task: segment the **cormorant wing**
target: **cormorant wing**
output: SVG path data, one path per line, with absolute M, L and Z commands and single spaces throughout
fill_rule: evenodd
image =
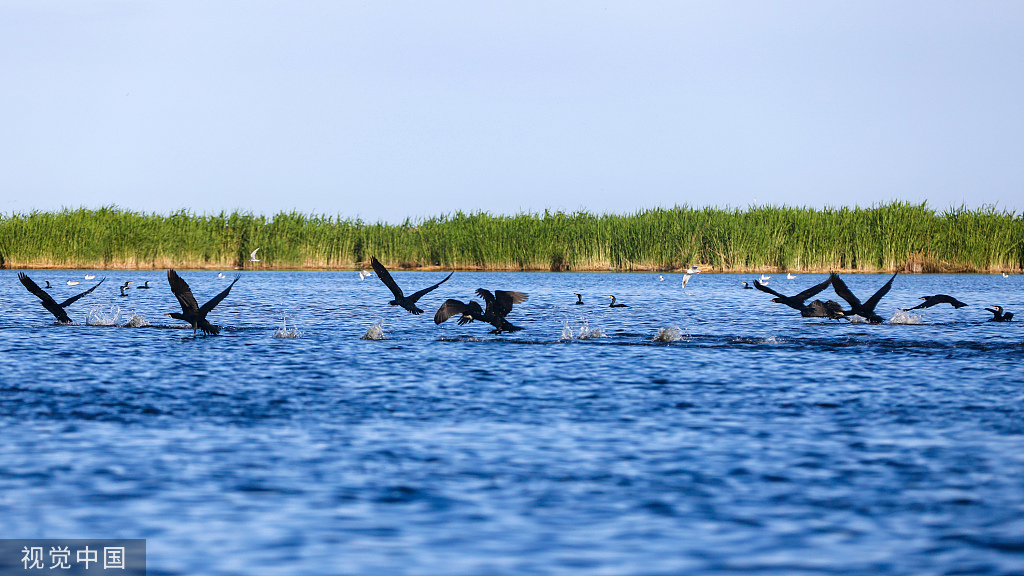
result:
M 934 302 L 930 298 L 921 303 L 911 308 L 905 309 L 905 311 L 909 311 L 926 308 L 931 307 L 939 302 Z
M 404 299 L 404 294 L 393 279 L 388 271 L 375 257 L 371 257 L 371 264 L 379 279 L 388 287 L 395 297 L 396 300 L 400 300 Z
M 29 292 L 35 295 L 42 300 L 44 306 L 49 310 L 51 305 L 58 308 L 61 308 L 49 294 L 43 290 L 29 277 L 23 272 L 19 272 L 18 277 L 22 284 L 27 288 Z
M 782 298 L 789 298 L 782 294 L 764 285 L 755 279 L 753 282 L 755 288 L 759 290 L 776 296 Z
M 495 290 L 495 311 L 502 318 L 511 312 L 513 305 L 525 301 L 529 296 L 525 293 L 509 291 Z
M 72 297 L 59 304 L 60 307 L 65 308 L 79 299 L 87 295 L 96 289 L 106 278 L 103 278 L 94 286 L 88 290 Z
M 837 295 L 844 299 L 851 307 L 851 309 L 860 308 L 862 305 L 858 298 L 853 294 L 842 279 L 838 275 L 834 275 L 831 279 L 832 285 Z
M 471 309 L 470 304 L 453 299 L 447 299 L 441 306 L 435 314 L 434 319 L 435 324 L 439 324 L 444 322 L 451 317 L 458 314 L 462 314 L 463 315 Z
M 454 272 L 451 272 L 446 278 L 439 282 L 429 287 L 416 292 L 407 297 L 406 300 L 412 303 L 414 303 L 420 298 L 438 287 L 450 278 Z
M 873 310 L 879 302 L 890 290 L 893 282 L 898 273 L 896 271 L 886 284 L 867 300 L 864 304 L 869 310 Z
M 200 314 L 204 316 L 216 306 L 227 296 L 233 286 L 240 278 L 240 274 L 236 274 L 235 278 L 229 286 L 224 290 L 201 307 L 199 309 Z
M 801 301 L 802 302 L 816 295 L 827 288 L 832 283 L 832 274 L 826 280 L 806 290 L 795 295 L 793 298 Z
M 199 312 L 199 307 L 191 291 L 189 286 L 173 269 L 169 269 L 167 275 L 169 284 L 173 294 L 175 295 L 184 313 L 189 314 L 195 314 Z
M 482 288 L 477 288 L 476 292 L 480 297 L 484 299 L 486 304 L 485 309 L 484 315 L 489 316 L 493 313 L 494 305 L 495 298 L 491 292 L 487 290 Z

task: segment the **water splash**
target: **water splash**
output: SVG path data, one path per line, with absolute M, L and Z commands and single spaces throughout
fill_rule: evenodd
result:
M 118 306 L 114 305 L 108 311 L 104 311 L 100 306 L 95 306 L 87 313 L 86 324 L 93 326 L 115 326 L 119 324 L 120 320 L 121 311 Z
M 576 337 L 580 340 L 587 340 L 595 338 L 610 338 L 600 327 L 591 328 L 589 325 L 589 320 L 584 319 L 582 324 L 580 327 Z
M 273 337 L 286 339 L 299 338 L 303 335 L 302 331 L 297 328 L 297 326 L 290 330 L 288 329 L 286 316 L 283 313 L 283 322 L 282 327 L 275 331 Z
M 133 311 L 130 317 L 126 321 L 123 325 L 123 327 L 131 328 L 146 327 L 150 326 L 149 322 L 146 318 L 139 314 Z
M 676 327 L 662 327 L 652 339 L 655 342 L 673 342 L 682 340 L 685 336 L 680 328 Z
M 913 325 L 918 325 L 922 323 L 920 315 L 913 314 L 905 310 L 897 310 L 889 320 L 890 324 Z
M 364 335 L 359 339 L 366 340 L 385 340 L 385 332 L 382 326 L 383 320 L 379 320 L 372 324 L 368 329 Z
M 563 321 L 563 327 L 562 332 L 560 337 L 560 341 L 571 340 L 575 338 L 574 332 L 568 321 Z

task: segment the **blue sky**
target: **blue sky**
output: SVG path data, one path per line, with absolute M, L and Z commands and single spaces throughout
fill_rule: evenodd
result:
M 113 204 L 144 212 L 246 210 L 267 214 L 291 209 L 392 222 L 476 209 L 505 214 L 548 209 L 622 213 L 677 204 L 743 207 L 756 203 L 801 206 L 869 205 L 892 200 L 926 201 L 933 207 L 992 205 L 1024 212 L 1024 2 L 684 2 L 343 2 L 80 0 L 0 0 L 0 213 Z

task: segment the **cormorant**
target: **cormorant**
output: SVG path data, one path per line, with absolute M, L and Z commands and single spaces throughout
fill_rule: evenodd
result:
M 251 252 L 249 260 L 251 262 L 258 262 L 261 260 L 256 259 L 256 253 L 258 252 L 259 248 L 258 248 Z
M 476 293 L 485 300 L 486 309 L 482 310 L 477 302 L 472 300 L 467 303 L 452 299 L 446 300 L 435 314 L 434 319 L 435 324 L 440 324 L 456 314 L 462 314 L 457 324 L 462 325 L 477 320 L 488 323 L 496 328 L 489 333 L 497 334 L 522 330 L 522 327 L 512 325 L 505 318 L 512 309 L 513 305 L 524 301 L 529 297 L 526 293 L 496 290 L 493 294 L 484 288 L 477 288 Z
M 813 308 L 804 304 L 807 299 L 816 295 L 827 288 L 832 283 L 834 275 L 830 275 L 828 278 L 820 283 L 793 296 L 786 296 L 768 287 L 756 280 L 754 282 L 754 287 L 761 291 L 774 295 L 772 302 L 783 304 L 801 312 L 801 315 L 805 317 L 820 317 L 826 314 L 818 315 L 822 308 Z
M 138 286 L 137 285 L 136 289 L 149 289 L 152 287 L 148 285 L 152 282 L 148 280 L 145 280 L 144 285 Z
M 753 287 L 749 285 L 749 283 L 744 281 L 742 284 L 744 289 L 753 289 Z
M 820 300 L 813 300 L 807 307 L 806 313 L 802 308 L 801 312 L 802 316 L 809 317 L 822 317 L 837 320 L 845 317 L 846 313 L 842 308 L 840 304 L 834 301 L 830 300 L 824 302 Z
M 49 282 L 50 281 L 46 280 L 46 284 L 45 288 L 48 289 L 52 289 L 52 287 Z
M 831 275 L 832 285 L 836 293 L 848 303 L 851 308 L 844 313 L 847 316 L 858 315 L 865 318 L 870 322 L 876 324 L 881 323 L 885 320 L 873 311 L 883 296 L 888 293 L 898 272 L 897 272 L 873 295 L 869 299 L 863 303 L 853 294 L 842 279 L 837 275 Z
M 986 311 L 993 313 L 994 317 L 989 319 L 988 321 L 1001 322 L 1008 322 L 1012 320 L 1013 314 L 1012 312 L 1003 312 L 1003 308 L 1000 306 L 993 306 L 993 308 L 985 308 Z
M 59 323 L 69 324 L 73 322 L 63 309 L 95 290 L 105 279 L 101 279 L 100 282 L 88 290 L 70 298 L 59 304 L 46 292 L 42 289 L 24 273 L 20 272 L 18 276 L 22 284 L 33 294 L 40 298 L 42 306 L 52 313 L 57 319 Z
M 126 288 L 127 290 L 131 282 L 127 280 L 123 286 L 119 286 L 120 292 L 120 296 L 128 296 L 125 292 Z
M 953 297 L 942 294 L 936 294 L 938 295 L 920 297 L 924 302 L 912 308 L 904 309 L 906 311 L 927 308 L 944 303 L 948 303 L 957 309 L 968 305 L 960 301 Z
M 611 298 L 611 302 L 608 307 L 618 308 L 616 307 L 628 307 L 626 304 L 616 303 L 616 297 L 613 295 L 607 295 L 607 297 Z
M 578 293 L 573 293 L 577 296 L 578 300 L 576 303 L 573 304 L 577 305 L 583 305 L 584 303 L 582 300 L 582 295 Z
M 197 330 L 201 330 L 208 334 L 217 335 L 221 329 L 217 326 L 210 324 L 206 319 L 207 314 L 226 297 L 236 282 L 241 278 L 237 274 L 231 284 L 224 290 L 201 307 L 197 303 L 187 283 L 172 269 L 167 272 L 168 281 L 171 289 L 182 309 L 181 313 L 174 312 L 166 315 L 166 316 L 187 322 L 193 327 L 193 335 L 196 335 Z
M 375 257 L 371 257 L 371 264 L 381 281 L 388 287 L 395 297 L 389 304 L 400 306 L 413 314 L 419 314 L 424 311 L 415 305 L 421 297 L 435 289 L 446 281 L 452 276 L 453 272 L 449 274 L 446 278 L 435 284 L 429 287 L 414 293 L 407 297 L 403 293 L 388 271 Z

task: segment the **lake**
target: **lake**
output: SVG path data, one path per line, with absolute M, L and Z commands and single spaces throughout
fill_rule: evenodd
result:
M 420 317 L 386 304 L 392 295 L 376 277 L 361 281 L 355 272 L 246 272 L 208 320 L 225 328 L 218 337 L 193 337 L 191 329 L 163 314 L 180 311 L 163 271 L 96 271 L 96 280 L 83 280 L 84 271 L 28 271 L 60 301 L 108 278 L 100 288 L 67 308 L 76 325 L 59 325 L 9 270 L 0 271 L 0 532 L 7 538 L 146 538 L 149 574 L 644 575 L 707 574 L 1021 574 L 1024 565 L 1024 275 L 899 275 L 876 311 L 891 321 L 878 325 L 808 318 L 739 283 L 756 276 L 702 273 L 681 288 L 682 274 L 460 272 L 420 301 Z M 523 331 L 493 336 L 484 323 L 434 325 L 432 315 L 446 298 L 469 300 L 477 287 L 528 292 L 507 318 Z M 216 272 L 182 272 L 201 305 L 228 285 Z M 955 296 L 970 306 L 897 312 L 936 292 Z M 443 279 L 441 272 L 394 272 L 408 294 Z M 809 273 L 788 281 L 783 273 L 768 285 L 788 295 L 827 278 Z M 889 278 L 881 275 L 843 275 L 863 301 Z M 1021 315 L 1011 323 L 994 323 L 984 307 L 998 304 Z M 298 338 L 275 338 L 285 319 Z M 610 293 L 628 308 L 609 308 Z M 830 287 L 818 297 L 839 300 Z M 126 298 L 116 288 L 132 280 Z

